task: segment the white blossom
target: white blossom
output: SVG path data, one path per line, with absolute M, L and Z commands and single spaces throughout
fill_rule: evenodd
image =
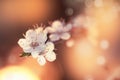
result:
M 70 24 L 65 25 L 63 22 L 58 21 L 54 21 L 51 26 L 52 27 L 47 27 L 44 31 L 42 27 L 37 27 L 37 29 L 29 29 L 24 36 L 26 38 L 19 39 L 18 43 L 21 48 L 23 48 L 23 51 L 26 53 L 30 53 L 34 59 L 35 57 L 40 65 L 45 65 L 47 61 L 52 62 L 56 60 L 56 55 L 54 51 L 54 43 L 51 41 L 56 41 L 60 39 L 66 40 L 70 38 L 72 36 L 69 33 L 70 29 L 71 31 L 72 25 Z M 50 37 L 49 35 L 50 41 L 47 36 L 48 36 L 48 33 L 50 33 Z
M 40 65 L 45 65 L 46 61 L 44 57 L 45 56 L 40 55 L 40 57 L 39 55 L 37 60 Z
M 64 25 L 64 23 L 60 21 L 54 21 L 51 26 L 51 27 L 46 28 L 46 30 L 50 33 L 51 33 L 49 37 L 51 41 L 57 41 L 61 39 L 66 40 L 68 40 L 71 36 L 69 33 L 70 29 L 71 31 L 72 25 L 70 24 Z
M 37 52 L 35 51 L 40 52 L 43 50 L 44 50 L 45 46 L 45 43 L 47 39 L 47 32 L 40 27 L 41 28 L 34 29 L 36 30 L 31 29 L 26 32 L 25 37 L 26 38 L 19 39 L 18 43 L 21 48 L 23 48 L 23 50 L 26 54 L 27 53 Z
M 52 62 L 56 60 L 56 55 L 54 51 L 53 52 L 54 48 L 54 44 L 51 42 L 47 42 L 45 45 L 45 49 L 43 51 L 39 52 L 35 52 L 31 53 L 34 58 L 37 58 L 38 63 L 41 65 L 45 65 L 46 61 L 47 59 L 47 61 Z

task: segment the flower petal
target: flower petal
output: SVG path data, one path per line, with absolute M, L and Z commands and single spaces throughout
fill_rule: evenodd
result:
M 38 34 L 43 31 L 43 27 L 39 27 L 36 29 L 35 30 L 37 33 Z
M 66 32 L 70 31 L 72 28 L 72 24 L 68 24 L 64 27 L 63 31 Z
M 29 45 L 29 43 L 25 40 L 27 39 L 19 39 L 18 43 L 21 48 L 23 48 L 23 51 L 26 53 L 31 53 L 32 49 Z
M 26 40 L 24 39 L 19 39 L 18 43 L 21 48 L 22 46 L 22 48 L 26 46 Z
M 57 20 L 58 21 L 54 21 L 52 24 L 52 27 L 57 31 L 64 29 L 63 28 L 63 23 L 62 22 Z
M 37 43 L 38 41 L 41 45 L 41 43 L 45 43 L 47 39 L 47 33 L 45 32 L 40 32 L 37 36 Z
M 54 49 L 54 44 L 51 42 L 47 42 L 46 45 L 46 49 L 44 49 L 48 52 L 52 52 Z
M 61 39 L 66 40 L 67 40 L 72 36 L 70 34 L 66 32 L 67 33 L 63 33 L 61 36 Z
M 51 27 L 47 27 L 45 30 L 49 33 L 51 33 L 55 32 L 55 29 Z
M 46 61 L 44 57 L 45 56 L 40 55 L 40 57 L 39 55 L 37 60 L 39 64 L 43 66 L 44 64 L 45 66 Z
M 37 58 L 39 56 L 39 52 L 32 52 L 31 54 L 33 58 Z
M 48 52 L 45 56 L 46 59 L 50 62 L 52 62 L 56 60 L 56 54 L 53 52 L 49 53 Z
M 37 34 L 35 30 L 30 29 L 30 30 L 27 31 L 25 36 L 26 38 L 26 39 L 34 41 L 36 40 L 37 36 L 36 37 Z
M 34 48 L 33 51 L 42 52 L 45 48 L 46 47 L 45 44 L 43 44 L 39 45 L 39 46 Z
M 23 48 L 23 51 L 26 53 L 31 53 L 33 51 L 32 47 L 28 46 L 29 47 Z
M 26 39 L 19 39 L 18 43 L 21 48 L 25 48 L 29 47 L 29 42 L 26 41 Z
M 49 37 L 51 41 L 58 41 L 60 39 L 59 35 L 55 34 L 51 34 Z

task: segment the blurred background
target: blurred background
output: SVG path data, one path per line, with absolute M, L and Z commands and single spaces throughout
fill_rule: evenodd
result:
M 120 26 L 119 20 L 120 22 L 120 1 L 118 0 L 0 0 L 0 80 L 120 80 Z M 59 20 L 63 19 L 66 23 L 69 23 L 73 24 L 73 28 L 71 31 L 72 38 L 67 41 L 62 43 L 57 44 L 56 47 L 57 60 L 55 62 L 51 63 L 48 62 L 45 66 L 40 66 L 37 62 L 37 61 L 30 57 L 26 57 L 22 58 L 18 56 L 22 53 L 22 49 L 18 46 L 17 42 L 21 37 L 22 39 L 23 35 L 28 29 L 33 28 L 32 24 L 38 24 L 40 25 L 41 23 L 48 27 L 49 23 L 55 20 Z

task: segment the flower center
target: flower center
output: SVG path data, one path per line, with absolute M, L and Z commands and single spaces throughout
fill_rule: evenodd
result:
M 60 30 L 56 32 L 54 33 L 56 34 L 61 35 L 65 32 Z
M 37 42 L 33 42 L 30 44 L 31 48 L 32 46 L 34 50 L 35 48 L 35 47 L 39 46 L 39 43 Z
M 49 50 L 47 49 L 39 53 L 39 55 L 43 55 L 47 53 L 48 53 Z

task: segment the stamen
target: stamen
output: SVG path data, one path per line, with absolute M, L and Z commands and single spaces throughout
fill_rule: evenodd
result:
M 31 48 L 32 46 L 34 50 L 35 48 L 35 47 L 39 46 L 39 43 L 35 42 L 33 42 L 30 44 Z

